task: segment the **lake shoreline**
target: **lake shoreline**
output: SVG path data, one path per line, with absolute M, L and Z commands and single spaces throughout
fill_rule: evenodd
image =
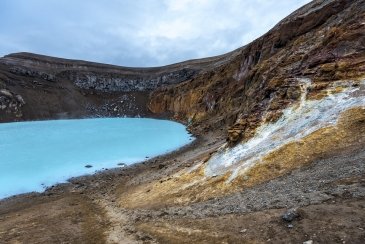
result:
M 138 178 L 147 174 L 151 179 L 155 179 L 167 174 L 166 171 L 177 171 L 187 166 L 180 161 L 175 160 L 179 157 L 184 157 L 188 154 L 194 155 L 204 150 L 211 150 L 213 145 L 207 145 L 218 138 L 220 138 L 220 145 L 224 140 L 224 136 L 213 133 L 204 136 L 194 135 L 196 139 L 192 142 L 172 152 L 148 159 L 140 163 L 133 164 L 125 167 L 119 167 L 100 171 L 93 174 L 70 178 L 67 183 L 60 183 L 48 188 L 43 193 L 33 192 L 16 195 L 0 200 L 0 223 L 9 219 L 6 216 L 12 215 L 19 216 L 18 214 L 24 212 L 32 216 L 37 216 L 42 215 L 50 209 L 57 208 L 67 212 L 72 211 L 75 207 L 78 214 L 81 211 L 83 216 L 94 214 L 104 219 L 101 223 L 85 236 L 92 236 L 92 241 L 97 240 L 105 239 L 105 233 L 114 223 L 104 220 L 109 218 L 105 216 L 105 209 L 100 208 L 101 202 L 108 198 L 107 206 L 102 207 L 107 208 L 115 203 L 115 194 L 118 190 L 118 187 L 128 181 L 133 181 L 138 184 Z M 57 218 L 57 225 L 63 225 L 68 221 L 65 216 Z M 45 235 L 42 231 L 41 235 L 51 236 L 57 234 L 50 228 Z M 41 223 L 48 226 L 48 221 Z M 95 225 L 95 220 L 92 220 L 92 224 Z M 217 147 L 215 142 L 213 147 Z M 89 207 L 84 208 L 85 204 Z M 1 230 L 0 232 L 0 241 L 1 240 Z M 20 225 L 15 228 L 21 228 Z M 70 203 L 64 204 L 65 201 Z
M 154 167 L 153 164 L 157 161 L 163 159 L 167 160 L 174 157 L 176 155 L 187 151 L 191 149 L 200 145 L 202 140 L 202 137 L 191 134 L 195 139 L 189 143 L 179 148 L 167 153 L 156 156 L 151 158 L 147 158 L 142 161 L 123 166 L 124 167 L 117 166 L 110 168 L 102 169 L 90 174 L 86 174 L 69 178 L 66 182 L 57 183 L 49 187 L 45 187 L 44 191 L 40 192 L 29 192 L 20 194 L 16 194 L 11 196 L 0 199 L 0 207 L 7 202 L 19 201 L 23 201 L 23 198 L 29 199 L 40 196 L 44 195 L 61 194 L 65 191 L 72 185 L 76 182 L 82 182 L 86 184 L 90 181 L 97 181 L 99 178 L 108 177 L 111 173 L 112 175 L 127 171 L 133 171 L 137 169 L 142 165 L 149 167 Z M 149 119 L 155 119 L 154 117 Z M 192 132 L 186 130 L 190 133 Z
M 0 124 L 0 153 L 2 157 L 0 165 L 0 199 L 19 194 L 30 192 L 42 192 L 45 188 L 60 183 L 65 183 L 69 178 L 92 174 L 105 169 L 109 169 L 141 162 L 147 159 L 170 152 L 190 143 L 194 139 L 184 125 L 174 121 L 139 118 L 102 118 L 96 119 L 55 120 L 28 122 L 21 122 Z
M 102 243 L 113 240 L 124 243 L 133 242 L 142 243 L 151 238 L 150 233 L 155 237 L 157 232 L 148 226 L 180 225 L 188 227 L 192 224 L 196 225 L 203 222 L 205 226 L 212 226 L 226 231 L 228 226 L 232 233 L 228 234 L 233 238 L 246 227 L 239 226 L 250 226 L 250 236 L 256 236 L 262 233 L 261 229 L 268 230 L 272 228 L 280 230 L 280 238 L 296 238 L 300 241 L 304 238 L 301 231 L 287 235 L 288 229 L 280 217 L 286 210 L 285 206 L 271 201 L 267 204 L 263 199 L 268 199 L 267 192 L 275 191 L 275 182 L 299 182 L 306 189 L 307 177 L 314 173 L 321 178 L 328 175 L 328 167 L 332 168 L 336 165 L 342 165 L 345 160 L 351 162 L 348 167 L 362 169 L 362 161 L 365 157 L 362 146 L 339 152 L 332 156 L 330 162 L 324 160 L 309 167 L 305 167 L 278 179 L 252 188 L 241 193 L 214 198 L 200 203 L 191 203 L 186 206 L 167 206 L 162 199 L 159 206 L 145 202 L 146 207 L 133 209 L 125 206 L 119 201 L 121 194 L 142 186 L 152 183 L 157 186 L 177 173 L 190 168 L 195 160 L 204 160 L 226 142 L 223 133 L 208 133 L 197 137 L 195 141 L 171 153 L 159 156 L 131 166 L 106 170 L 90 175 L 71 178 L 69 183 L 58 184 L 42 193 L 32 193 L 14 196 L 0 201 L 0 228 L 14 230 L 3 236 L 22 241 L 31 240 L 41 240 L 45 243 L 49 242 L 55 238 L 65 238 L 71 242 L 86 241 L 90 243 Z M 361 195 L 361 187 L 352 190 L 358 197 L 352 197 L 338 187 L 334 188 L 338 195 L 326 200 L 322 196 L 327 192 L 318 181 L 320 195 L 311 199 L 312 203 L 308 204 L 304 202 L 297 205 L 300 212 L 304 217 L 303 221 L 293 224 L 301 226 L 294 229 L 319 229 L 322 221 L 312 221 L 316 218 L 352 223 L 353 219 L 340 215 L 332 215 L 334 209 L 340 209 L 343 214 L 349 209 L 362 217 L 365 197 Z M 293 198 L 295 193 L 302 191 L 294 184 L 289 184 L 284 188 L 285 194 L 276 196 L 277 201 L 287 201 L 288 197 Z M 246 206 L 248 199 L 257 199 L 253 209 L 240 208 L 241 203 Z M 329 176 L 334 179 L 346 177 L 346 169 L 339 171 L 337 175 Z M 65 231 L 70 237 L 62 237 L 64 232 L 59 226 L 65 226 Z M 238 207 L 238 213 L 232 212 L 232 204 Z M 177 236 L 175 240 L 184 241 L 186 236 Z M 354 182 L 361 182 L 361 178 L 348 178 Z M 264 237 L 269 238 L 270 232 L 263 232 Z M 251 225 L 258 222 L 261 227 Z M 165 238 L 167 234 L 161 234 L 161 238 Z M 209 241 L 214 241 L 216 237 L 212 237 Z M 36 226 L 28 225 L 35 222 Z M 302 177 L 298 180 L 296 174 Z M 283 186 L 278 185 L 279 191 Z

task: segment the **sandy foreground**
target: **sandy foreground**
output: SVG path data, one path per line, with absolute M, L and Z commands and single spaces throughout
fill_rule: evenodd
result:
M 365 153 L 363 145 L 336 152 L 328 157 L 324 157 L 309 165 L 295 170 L 276 179 L 226 195 L 211 198 L 204 201 L 195 201 L 171 204 L 165 203 L 163 199 L 156 205 L 156 201 L 139 203 L 135 206 L 123 206 L 125 193 L 136 187 L 152 184 L 161 184 L 183 169 L 191 167 L 191 162 L 200 157 L 205 157 L 216 150 L 224 141 L 222 136 L 215 134 L 209 134 L 199 138 L 195 142 L 176 152 L 149 160 L 129 167 L 109 170 L 93 175 L 71 179 L 69 184 L 61 184 L 53 187 L 42 193 L 27 194 L 13 197 L 0 202 L 0 243 L 267 243 L 300 243 L 311 240 L 315 243 L 365 243 Z M 282 217 L 290 208 L 295 208 L 296 216 L 292 221 L 284 221 Z M 145 189 L 147 195 L 150 189 Z

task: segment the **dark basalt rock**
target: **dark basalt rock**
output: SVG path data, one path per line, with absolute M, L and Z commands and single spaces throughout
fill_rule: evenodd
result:
M 80 88 L 88 90 L 93 90 L 115 92 L 147 91 L 151 91 L 163 86 L 180 83 L 181 82 L 189 79 L 195 75 L 197 71 L 190 69 L 184 69 L 176 71 L 170 73 L 166 73 L 153 77 L 135 77 L 121 76 L 116 74 L 102 73 L 97 74 L 91 73 L 75 73 L 70 75 L 70 79 Z
M 291 209 L 287 210 L 282 216 L 282 219 L 287 222 L 291 222 L 300 217 L 300 215 L 297 211 L 297 209 Z

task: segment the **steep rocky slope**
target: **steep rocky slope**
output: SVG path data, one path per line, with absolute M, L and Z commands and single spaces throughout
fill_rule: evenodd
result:
M 300 97 L 300 78 L 310 78 L 313 82 L 310 96 L 314 95 L 324 89 L 334 81 L 353 78 L 357 79 L 363 75 L 365 67 L 364 60 L 364 6 L 363 1 L 314 1 L 286 18 L 265 35 L 239 50 L 239 54 L 229 63 L 195 77 L 190 81 L 168 88 L 163 88 L 152 95 L 150 109 L 155 112 L 170 111 L 185 121 L 189 120 L 194 124 L 203 124 L 207 127 L 217 128 L 222 125 L 230 126 L 229 137 L 232 142 L 252 136 L 252 131 L 264 118 L 269 121 L 273 121 L 279 117 L 281 109 L 297 101 Z
M 34 242 L 47 242 L 50 236 L 62 242 L 159 243 L 300 243 L 307 241 L 322 243 L 365 243 L 365 210 L 365 62 L 365 0 L 315 0 L 291 14 L 266 34 L 248 45 L 221 56 L 198 60 L 194 60 L 159 68 L 129 68 L 53 58 L 31 54 L 13 54 L 0 59 L 0 121 L 97 116 L 145 116 L 171 118 L 185 123 L 199 138 L 194 144 L 170 155 L 165 155 L 131 167 L 113 170 L 92 176 L 73 179 L 70 184 L 55 186 L 43 193 L 20 196 L 0 202 L 0 242 L 25 242 L 31 234 Z M 66 227 L 61 234 L 45 226 L 52 221 Z M 98 226 L 93 234 L 89 231 L 90 226 Z

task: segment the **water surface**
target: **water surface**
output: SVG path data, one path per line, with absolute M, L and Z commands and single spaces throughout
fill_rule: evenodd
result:
M 34 191 L 41 191 L 46 187 L 58 183 L 64 182 L 71 177 L 92 173 L 100 169 L 117 167 L 120 163 L 130 164 L 142 161 L 147 157 L 151 157 L 172 151 L 190 142 L 192 139 L 183 125 L 175 122 L 161 120 L 134 118 L 109 118 L 103 119 L 61 120 L 28 122 L 6 123 L 0 124 L 0 199 L 16 194 Z

